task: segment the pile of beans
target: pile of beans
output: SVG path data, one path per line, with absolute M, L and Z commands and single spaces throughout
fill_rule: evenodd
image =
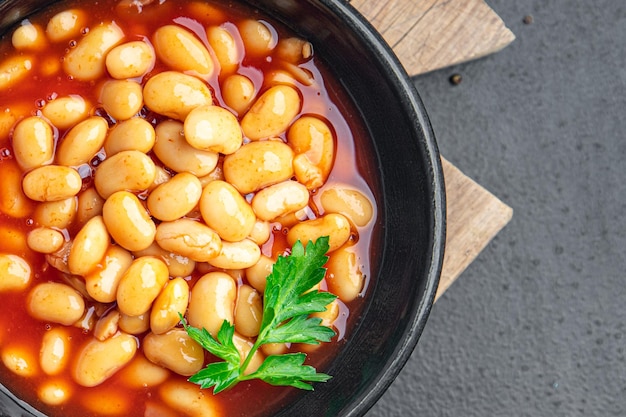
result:
M 137 25 L 83 8 L 78 4 L 23 23 L 13 31 L 0 65 L 0 95 L 22 97 L 32 80 L 56 80 L 52 90 L 32 108 L 18 100 L 6 104 L 0 115 L 0 250 L 0 297 L 18 299 L 35 326 L 39 341 L 34 345 L 0 336 L 1 361 L 11 373 L 35 380 L 38 400 L 49 407 L 78 403 L 87 410 L 105 415 L 132 415 L 133 399 L 121 396 L 109 406 L 96 399 L 95 388 L 78 396 L 76 387 L 100 387 L 113 377 L 128 389 L 155 388 L 158 400 L 142 404 L 138 415 L 218 415 L 216 401 L 182 378 L 198 372 L 210 359 L 180 326 L 179 313 L 193 326 L 206 329 L 215 336 L 224 319 L 235 324 L 237 345 L 243 355 L 259 332 L 265 281 L 277 257 L 295 243 L 330 236 L 328 272 L 319 289 L 332 292 L 340 298 L 318 315 L 332 327 L 346 305 L 363 294 L 365 279 L 362 255 L 357 249 L 360 235 L 371 229 L 376 210 L 352 163 L 337 173 L 335 167 L 343 138 L 338 138 L 339 127 L 332 124 L 320 75 L 315 69 L 313 46 L 303 39 L 284 35 L 264 20 L 228 16 L 228 11 L 210 3 L 170 1 L 160 4 L 149 2 L 104 2 L 98 7 L 112 15 L 136 15 Z M 286 352 L 297 347 L 265 345 L 246 371 L 252 372 L 267 354 Z M 251 62 L 272 63 L 270 68 L 250 70 Z

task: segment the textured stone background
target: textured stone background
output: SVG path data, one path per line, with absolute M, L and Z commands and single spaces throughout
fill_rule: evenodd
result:
M 420 342 L 400 376 L 370 412 L 369 416 L 461 416 L 465 417 L 520 416 L 626 416 L 626 280 L 626 3 L 622 0 L 487 0 L 518 38 L 501 53 L 473 62 L 415 78 L 415 83 L 429 111 L 441 152 L 464 172 L 515 209 L 513 219 L 435 306 Z M 448 78 L 456 72 L 463 77 L 460 85 L 452 85 Z M 526 15 L 533 16 L 533 23 L 523 23 Z

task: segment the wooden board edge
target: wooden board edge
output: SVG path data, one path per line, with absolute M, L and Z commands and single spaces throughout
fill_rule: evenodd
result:
M 483 0 L 469 0 L 462 2 L 455 2 L 447 0 L 430 0 L 420 3 L 415 3 L 411 0 L 392 0 L 384 4 L 368 0 L 354 0 L 350 3 L 368 20 L 388 43 L 410 76 L 418 75 L 481 58 L 503 49 L 515 40 L 515 36 L 498 14 Z
M 442 158 L 446 185 L 447 215 L 447 233 L 443 266 L 439 285 L 435 299 L 436 300 L 448 289 L 489 243 L 511 220 L 513 215 L 513 209 L 501 201 L 486 189 L 475 182 L 444 158 Z
M 502 36 L 499 38 L 497 43 L 492 44 L 487 48 L 480 50 L 473 54 L 468 56 L 459 56 L 445 63 L 432 65 L 424 64 L 414 70 L 410 70 L 415 64 L 412 60 L 401 56 L 399 58 L 401 62 L 407 69 L 408 73 L 411 77 L 425 74 L 446 68 L 466 63 L 475 60 L 486 57 L 490 55 L 501 51 L 515 41 L 516 37 L 514 33 L 508 28 L 504 27 L 502 30 Z

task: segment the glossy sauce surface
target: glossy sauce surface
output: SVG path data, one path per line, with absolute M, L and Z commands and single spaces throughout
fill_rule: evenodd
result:
M 167 370 L 165 381 L 154 386 L 142 386 L 130 372 L 132 362 L 95 387 L 88 388 L 77 384 L 71 374 L 75 354 L 93 340 L 94 322 L 115 307 L 114 303 L 98 303 L 87 299 L 85 316 L 74 325 L 65 326 L 33 318 L 27 307 L 28 290 L 38 283 L 53 282 L 68 283 L 68 276 L 51 265 L 43 254 L 32 251 L 26 242 L 28 234 L 38 226 L 35 214 L 39 203 L 26 199 L 26 206 L 18 216 L 13 209 L 0 210 L 0 254 L 13 254 L 23 258 L 30 266 L 33 275 L 28 289 L 0 291 L 0 347 L 4 365 L 0 367 L 0 381 L 19 397 L 51 416 L 80 417 L 95 415 L 166 417 L 183 414 L 194 415 L 193 411 L 175 411 L 161 393 L 175 384 L 184 384 L 212 404 L 216 416 L 255 416 L 270 415 L 298 393 L 289 388 L 273 387 L 257 381 L 242 383 L 231 390 L 214 397 L 209 390 L 201 392 L 183 377 Z M 236 4 L 207 3 L 169 0 L 138 5 L 131 2 L 105 0 L 85 7 L 81 2 L 62 3 L 29 18 L 27 23 L 46 27 L 47 22 L 60 11 L 72 8 L 87 11 L 79 36 L 62 42 L 51 42 L 39 51 L 15 51 L 7 34 L 0 45 L 0 60 L 5 61 L 15 56 L 32 56 L 34 66 L 21 81 L 0 92 L 0 170 L 18 170 L 23 177 L 28 171 L 16 168 L 13 134 L 15 123 L 27 117 L 40 115 L 47 104 L 60 97 L 77 96 L 90 104 L 89 115 L 104 117 L 111 132 L 119 123 L 102 105 L 100 91 L 104 82 L 112 80 L 108 72 L 88 82 L 69 76 L 63 69 L 66 54 L 102 22 L 114 22 L 124 33 L 123 42 L 140 41 L 152 44 L 156 29 L 169 25 L 181 27 L 194 34 L 203 45 L 208 45 L 206 27 L 222 27 L 234 35 L 240 32 L 247 18 L 262 22 L 277 40 L 295 35 L 255 11 Z M 359 158 L 366 158 L 356 144 L 366 142 L 365 132 L 348 100 L 324 63 L 324 58 L 315 55 L 295 65 L 286 64 L 275 50 L 260 56 L 244 52 L 234 71 L 249 78 L 255 87 L 257 98 L 272 85 L 272 80 L 290 75 L 303 101 L 295 119 L 311 114 L 331 125 L 335 149 L 333 167 L 323 187 L 311 190 L 309 205 L 300 214 L 302 219 L 315 219 L 325 214 L 320 195 L 333 184 L 343 184 L 360 192 L 373 204 L 373 218 L 361 226 L 352 225 L 351 239 L 346 245 L 355 251 L 364 282 L 358 297 L 353 301 L 339 302 L 339 314 L 332 324 L 339 334 L 332 342 L 310 352 L 308 361 L 322 371 L 347 338 L 363 304 L 370 278 L 370 244 L 376 219 L 376 205 L 369 185 L 359 172 Z M 47 333 L 59 327 L 63 328 L 69 341 L 69 364 L 61 372 L 52 376 L 42 370 L 39 358 L 42 341 Z M 274 259 L 288 249 L 287 234 L 291 224 L 272 220 L 270 238 L 260 246 L 262 254 Z M 199 78 L 210 88 L 213 103 L 229 110 L 241 121 L 246 112 L 238 112 L 226 104 L 223 88 L 226 75 L 217 68 L 209 77 Z M 96 169 L 110 156 L 101 148 L 92 159 L 74 167 L 81 176 L 83 192 L 93 186 Z M 158 73 L 171 70 L 173 64 L 157 58 L 152 68 L 145 74 L 131 79 L 143 85 Z M 136 115 L 156 126 L 169 118 L 143 106 Z M 191 288 L 204 273 L 218 269 L 202 264 L 184 278 Z M 56 387 L 67 393 L 67 399 L 56 405 L 53 400 L 42 401 L 42 392 L 54 392 Z M 59 229 L 67 240 L 74 238 L 83 225 L 76 220 Z M 72 126 L 54 128 L 55 149 L 66 137 Z M 142 358 L 143 333 L 133 336 L 138 347 L 134 361 Z M 240 285 L 248 283 L 244 272 L 229 271 Z M 12 206 L 11 196 L 4 190 L 2 207 Z M 233 36 L 241 52 L 245 50 L 240 36 Z M 136 195 L 143 203 L 149 193 L 139 190 Z M 6 176 L 1 175 L 0 187 L 7 191 Z M 152 152 L 147 152 L 157 166 L 162 165 Z M 12 362 L 11 357 L 27 359 L 25 363 Z M 249 203 L 255 193 L 243 195 Z M 277 138 L 287 141 L 284 131 Z M 205 361 L 216 360 L 207 353 Z M 166 170 L 172 177 L 177 173 Z M 328 289 L 323 281 L 322 290 Z

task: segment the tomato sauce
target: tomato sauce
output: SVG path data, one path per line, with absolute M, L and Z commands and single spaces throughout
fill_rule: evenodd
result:
M 71 342 L 69 364 L 59 375 L 48 375 L 40 370 L 39 352 L 43 335 L 57 325 L 32 318 L 25 307 L 28 290 L 0 292 L 0 350 L 4 364 L 0 364 L 0 382 L 23 400 L 50 416 L 79 417 L 109 415 L 147 417 L 181 415 L 164 402 L 160 393 L 161 386 L 134 386 L 123 368 L 97 387 L 82 387 L 73 380 L 71 370 L 72 359 L 93 336 L 90 323 L 99 313 L 102 306 L 88 302 L 85 317 L 75 325 L 66 327 Z M 326 121 L 332 128 L 335 141 L 335 162 L 326 183 L 344 183 L 364 194 L 374 206 L 374 218 L 365 226 L 356 228 L 350 240 L 359 256 L 359 266 L 365 280 L 361 296 L 350 302 L 340 302 L 340 314 L 333 324 L 338 333 L 333 341 L 310 352 L 307 361 L 321 372 L 347 339 L 366 297 L 372 266 L 369 253 L 376 217 L 375 200 L 367 180 L 359 172 L 359 159 L 367 157 L 358 145 L 368 141 L 358 115 L 324 63 L 324 57 L 313 54 L 312 58 L 297 66 L 315 81 L 310 85 L 296 81 L 302 100 L 300 115 L 314 115 Z M 85 9 L 88 15 L 88 22 L 80 36 L 86 35 L 91 27 L 103 22 L 113 22 L 125 31 L 124 42 L 137 40 L 150 41 L 155 30 L 164 25 L 175 24 L 193 32 L 206 46 L 207 40 L 205 29 L 208 25 L 219 25 L 235 30 L 243 19 L 252 18 L 262 20 L 278 38 L 296 36 L 278 23 L 235 2 L 194 2 L 179 0 L 164 0 L 144 3 L 124 1 L 103 0 L 96 2 L 61 2 L 29 17 L 28 22 L 45 27 L 50 18 L 60 11 L 70 8 Z M 77 94 L 94 105 L 91 114 L 105 116 L 111 128 L 117 123 L 99 105 L 98 87 L 109 78 L 106 74 L 97 80 L 81 81 L 68 76 L 62 69 L 62 59 L 81 39 L 77 38 L 67 42 L 49 43 L 45 49 L 35 54 L 35 66 L 23 80 L 0 93 L 0 111 L 13 115 L 16 121 L 28 116 L 39 115 L 46 104 L 58 97 Z M 258 380 L 243 383 L 212 398 L 217 416 L 270 416 L 301 393 L 294 389 L 270 386 Z M 25 237 L 37 225 L 32 216 L 14 217 L 0 211 L 0 252 L 21 256 L 31 266 L 33 277 L 30 286 L 40 282 L 67 282 L 66 277 L 46 261 L 46 257 L 29 249 Z M 237 72 L 248 77 L 263 92 L 267 74 L 286 68 L 274 55 L 258 57 L 245 55 Z M 288 251 L 286 235 L 289 226 L 273 221 L 270 239 L 260 247 L 263 254 L 273 258 Z M 0 168 L 14 163 L 11 128 L 0 130 Z M 83 190 L 92 184 L 94 171 L 105 156 L 101 151 L 90 163 L 77 168 L 83 180 Z M 222 76 L 217 71 L 206 81 L 213 95 L 214 104 L 227 108 L 221 90 Z M 31 369 L 16 371 L 8 368 L 5 358 L 17 350 L 27 360 Z M 42 401 L 41 393 L 44 388 L 53 391 L 55 386 L 69 393 L 66 400 L 54 405 L 51 400 Z M 324 214 L 317 190 L 313 190 L 311 203 L 303 215 L 312 219 Z M 0 42 L 0 62 L 14 55 L 9 31 Z M 154 69 L 135 80 L 143 83 L 152 76 L 169 68 L 157 58 Z M 139 114 L 154 125 L 165 119 L 145 108 Z M 80 225 L 74 224 L 62 231 L 67 237 L 76 235 Z M 184 382 L 187 378 L 170 372 L 167 382 Z M 61 141 L 68 129 L 55 129 L 55 144 Z M 197 271 L 187 278 L 191 287 L 201 274 Z M 136 335 L 140 356 L 142 335 Z M 205 390 L 203 396 L 213 396 L 211 390 Z M 0 178 L 0 189 L 5 188 L 4 178 Z M 206 361 L 217 360 L 207 353 Z

